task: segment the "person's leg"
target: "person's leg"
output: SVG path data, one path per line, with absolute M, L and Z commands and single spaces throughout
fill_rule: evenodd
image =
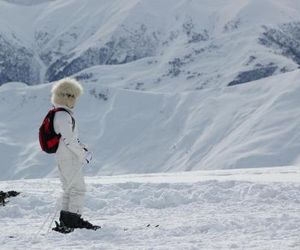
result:
M 77 158 L 70 153 L 70 155 L 62 154 L 63 157 L 59 157 L 58 162 L 58 166 L 60 174 L 60 178 L 62 185 L 63 192 L 62 199 L 62 210 L 81 214 L 83 209 L 84 198 L 86 189 L 84 179 L 82 168 L 82 165 L 78 162 Z
M 69 166 L 70 161 L 66 160 L 65 154 L 63 154 L 59 151 L 57 154 L 57 160 L 60 179 L 62 187 L 63 195 L 62 193 L 61 208 L 59 219 L 60 224 L 57 224 L 56 228 L 54 230 L 60 231 L 61 229 L 65 230 L 64 226 L 65 227 L 69 227 L 70 223 L 69 215 L 68 214 L 70 197 L 69 190 L 69 180 L 68 176 L 70 171 L 68 166 Z M 58 227 L 63 227 L 61 228 Z
M 70 196 L 68 187 L 69 183 L 68 178 L 66 178 L 67 174 L 66 167 L 66 162 L 64 161 L 59 161 L 58 166 L 59 172 L 60 174 L 60 178 L 62 186 L 63 193 L 62 196 L 61 206 L 61 210 L 66 211 L 70 210 L 69 209 L 69 196 Z
M 80 214 L 81 215 L 83 211 L 84 199 L 86 190 L 86 186 L 84 181 L 84 177 L 82 171 L 79 171 L 79 172 L 75 178 L 73 184 L 72 184 L 69 192 L 69 196 L 68 211 L 74 213 Z
M 78 162 L 76 157 L 72 157 L 70 160 L 66 160 L 65 155 L 63 159 L 60 163 L 59 167 L 61 178 L 62 185 L 63 189 L 62 211 L 60 213 L 60 222 L 65 226 L 71 228 L 83 228 L 96 230 L 101 227 L 92 224 L 86 220 L 81 217 L 83 209 L 84 200 L 86 189 L 83 172 L 82 169 L 82 165 Z

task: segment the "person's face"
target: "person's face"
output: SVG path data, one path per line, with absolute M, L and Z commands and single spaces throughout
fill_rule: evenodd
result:
M 75 106 L 76 100 L 75 96 L 71 95 L 68 95 L 67 98 L 67 102 L 66 106 L 71 109 L 73 109 Z

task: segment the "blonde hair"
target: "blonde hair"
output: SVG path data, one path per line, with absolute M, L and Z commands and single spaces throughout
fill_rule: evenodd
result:
M 81 84 L 75 79 L 71 78 L 65 78 L 56 82 L 53 86 L 51 91 L 52 95 L 51 98 L 51 102 L 55 105 L 64 105 L 70 107 L 74 106 L 76 100 L 79 96 L 83 94 L 83 88 Z

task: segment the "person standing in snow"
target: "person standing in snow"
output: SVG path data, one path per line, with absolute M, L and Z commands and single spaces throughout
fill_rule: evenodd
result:
M 60 175 L 60 179 L 62 184 L 63 193 L 62 202 L 62 209 L 60 213 L 59 223 L 56 226 L 71 228 L 78 228 L 97 229 L 98 227 L 93 225 L 89 222 L 82 219 L 81 215 L 82 215 L 84 200 L 86 189 L 83 173 L 83 165 L 90 163 L 92 156 L 85 145 L 81 143 L 78 137 L 78 131 L 77 124 L 73 116 L 73 110 L 77 100 L 83 93 L 83 88 L 79 82 L 74 79 L 66 78 L 55 83 L 52 88 L 52 92 L 51 101 L 55 108 L 62 108 L 63 110 L 56 112 L 53 121 L 55 132 L 61 135 L 58 148 L 56 152 L 56 158 Z

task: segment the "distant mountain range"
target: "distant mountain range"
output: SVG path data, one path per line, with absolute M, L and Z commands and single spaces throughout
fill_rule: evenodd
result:
M 99 0 L 80 1 L 68 0 L 6 0 L 0 2 L 0 84 L 13 81 L 19 81 L 31 85 L 54 81 L 67 76 L 75 76 L 86 81 L 93 81 L 111 78 L 105 74 L 102 66 L 126 65 L 130 62 L 137 61 L 136 70 L 129 65 L 127 74 L 114 74 L 119 80 L 102 83 L 108 85 L 131 89 L 171 92 L 178 92 L 212 87 L 231 86 L 298 69 L 300 62 L 300 5 L 297 0 L 281 1 L 254 0 L 232 1 L 217 0 L 213 1 L 180 0 L 115 0 L 111 1 Z M 146 65 L 141 59 L 147 59 Z M 138 71 L 142 67 L 144 71 Z M 151 75 L 146 73 L 151 71 Z

